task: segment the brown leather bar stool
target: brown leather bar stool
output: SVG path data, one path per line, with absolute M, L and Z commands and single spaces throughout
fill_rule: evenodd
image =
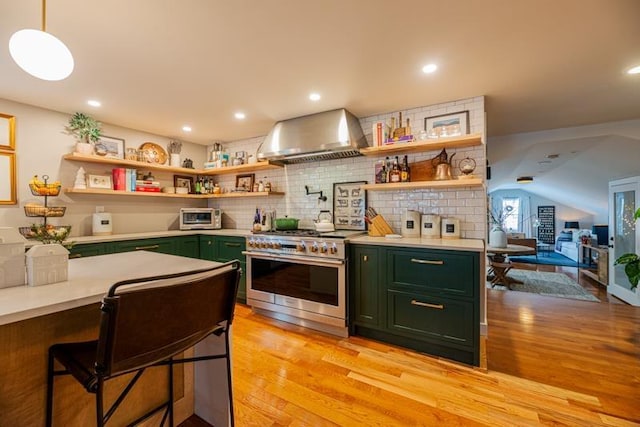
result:
M 141 376 L 147 367 L 162 365 L 168 366 L 168 399 L 130 424 L 135 425 L 158 411 L 165 409 L 161 425 L 168 419 L 169 425 L 173 427 L 173 365 L 222 358 L 226 358 L 230 417 L 232 426 L 234 421 L 229 344 L 229 329 L 232 323 L 241 269 L 239 261 L 235 260 L 214 268 L 190 272 L 122 281 L 112 285 L 102 302 L 99 336 L 96 341 L 55 344 L 49 348 L 47 392 L 46 425 L 51 427 L 53 415 L 53 394 L 54 376 L 71 375 L 89 392 L 96 394 L 96 418 L 98 426 L 103 426 L 109 419 Z M 190 348 L 211 334 L 225 337 L 225 352 L 220 354 L 178 359 L 174 357 Z M 132 372 L 136 373 L 105 414 L 103 403 L 104 382 L 112 378 Z M 65 370 L 54 370 L 55 361 L 63 366 Z

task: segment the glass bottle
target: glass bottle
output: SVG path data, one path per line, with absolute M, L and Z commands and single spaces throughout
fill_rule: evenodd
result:
M 401 168 L 401 182 L 409 182 L 410 180 L 410 168 L 408 165 L 408 158 L 405 154 Z
M 398 164 L 398 157 L 396 156 L 393 163 L 392 169 L 390 173 L 390 182 L 392 183 L 396 183 L 401 182 L 401 175 L 400 168 Z

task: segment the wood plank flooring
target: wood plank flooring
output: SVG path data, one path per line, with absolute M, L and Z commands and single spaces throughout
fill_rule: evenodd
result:
M 476 369 L 358 337 L 337 338 L 254 314 L 248 306 L 237 305 L 233 342 L 234 386 L 237 426 L 473 426 L 478 425 L 499 426 L 557 425 L 572 426 L 623 426 L 640 425 L 640 309 L 619 303 L 599 303 L 546 297 L 525 293 L 488 290 L 489 335 L 486 344 L 488 371 Z M 184 426 L 193 427 L 207 425 L 193 416 Z M 594 286 L 593 292 L 600 293 L 599 286 L 584 281 L 583 287 Z

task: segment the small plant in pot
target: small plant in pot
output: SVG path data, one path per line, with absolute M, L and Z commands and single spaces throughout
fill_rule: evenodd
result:
M 625 265 L 624 270 L 627 277 L 631 285 L 631 291 L 637 287 L 640 280 L 640 255 L 633 253 L 627 253 L 622 255 L 614 261 L 614 265 Z M 638 208 L 634 215 L 634 221 L 640 220 L 640 208 Z
M 67 131 L 77 139 L 76 152 L 83 154 L 93 154 L 94 150 L 94 144 L 100 140 L 101 132 L 101 124 L 91 117 L 83 113 L 77 112 L 69 119 L 67 127 L 66 126 Z

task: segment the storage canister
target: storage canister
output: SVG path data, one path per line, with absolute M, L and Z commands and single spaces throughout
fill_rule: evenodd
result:
M 421 236 L 425 238 L 441 238 L 441 221 L 440 216 L 432 214 L 423 214 L 421 218 Z
M 441 223 L 441 238 L 445 239 L 449 238 L 453 239 L 454 238 L 460 238 L 460 220 L 456 218 L 442 218 Z

